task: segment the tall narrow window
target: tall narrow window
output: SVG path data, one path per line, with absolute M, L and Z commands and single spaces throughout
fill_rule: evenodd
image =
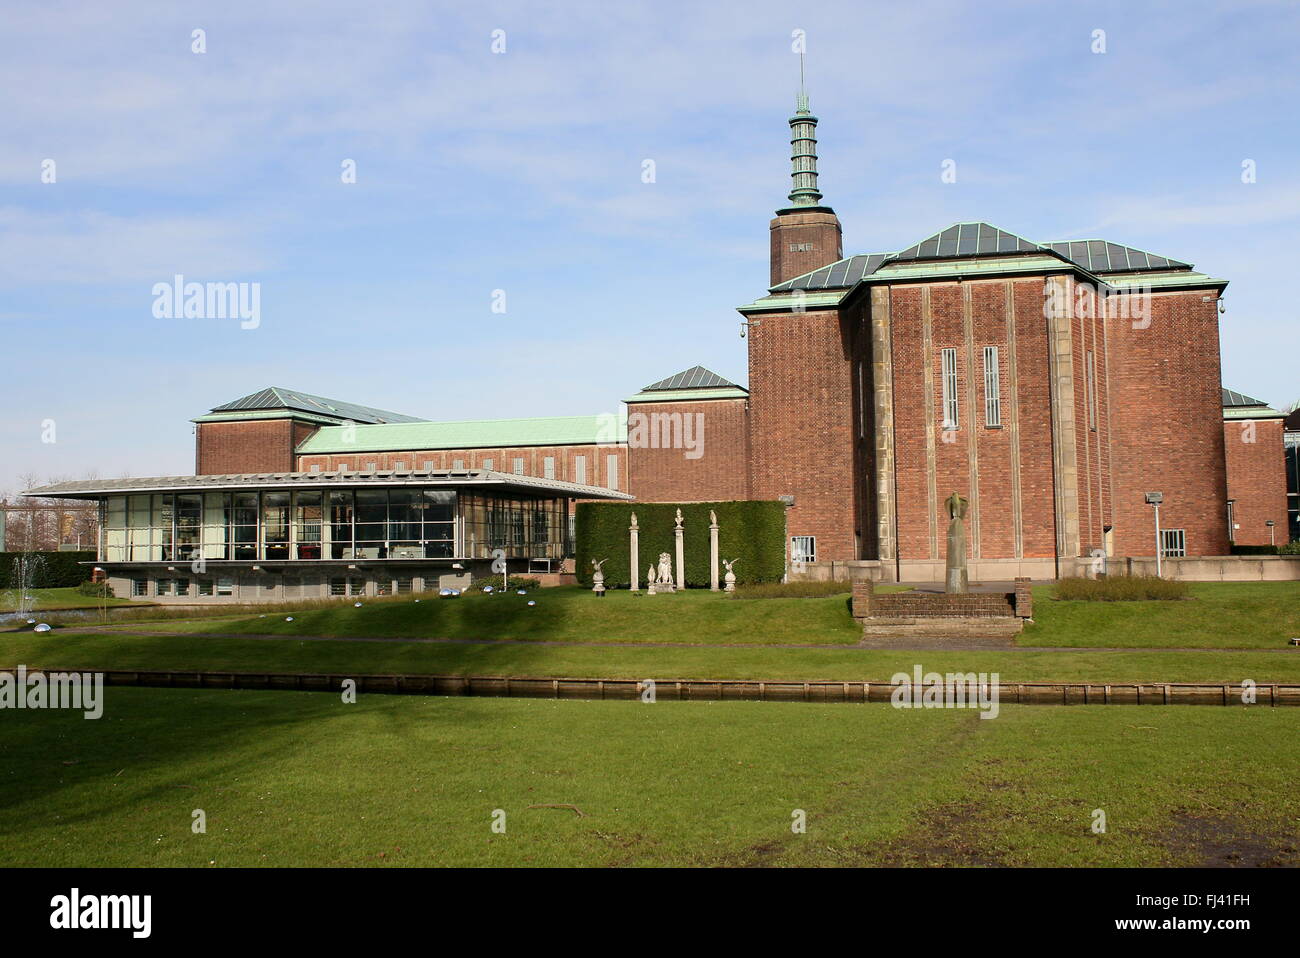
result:
M 543 473 L 546 479 L 555 479 L 555 461 L 554 457 L 545 457 L 543 462 L 544 466 Z
M 608 455 L 606 469 L 606 487 L 612 490 L 618 490 L 618 457 L 615 455 Z
M 524 475 L 524 462 L 523 458 L 513 458 L 513 473 L 517 475 Z
M 483 463 L 482 468 L 487 471 L 494 471 L 494 458 L 488 457 L 483 459 Z
M 574 482 L 578 484 L 587 484 L 586 457 L 579 455 L 574 457 Z
M 1086 388 L 1088 409 L 1087 413 L 1089 428 L 1094 431 L 1097 429 L 1098 407 L 1095 355 L 1090 349 L 1086 354 Z
M 958 397 L 957 352 L 956 348 L 943 348 L 941 352 L 942 386 L 943 420 L 943 429 L 956 429 L 960 427 Z
M 989 427 L 1001 426 L 1000 407 L 1000 374 L 998 350 L 998 346 L 984 346 L 983 351 L 985 402 L 985 424 Z

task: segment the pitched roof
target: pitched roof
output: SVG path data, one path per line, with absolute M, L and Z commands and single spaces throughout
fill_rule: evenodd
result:
M 342 426 L 324 426 L 298 445 L 296 452 L 301 455 L 324 454 L 358 454 L 387 451 L 450 450 L 476 448 L 511 448 L 532 446 L 618 444 L 626 441 L 626 421 L 623 415 L 608 414 L 579 416 L 442 422 L 417 421 L 413 422 L 360 425 L 346 429 Z
M 643 392 L 663 390 L 671 390 L 736 387 L 736 384 L 729 381 L 704 367 L 697 365 L 656 383 L 643 387 Z
M 857 254 L 770 287 L 770 292 L 848 288 L 896 263 L 1037 253 L 1068 261 L 1096 274 L 1164 270 L 1192 270 L 1190 264 L 1104 240 L 1059 241 L 1040 244 L 984 222 L 956 223 L 900 252 Z
M 1160 256 L 1135 248 L 1096 239 L 1048 243 L 1044 244 L 1050 249 L 1094 273 L 1101 273 L 1143 270 L 1172 269 L 1191 269 L 1191 264 Z
M 305 392 L 278 387 L 267 387 L 259 391 L 215 407 L 210 411 L 214 414 L 286 409 L 294 411 L 304 412 L 337 420 L 346 420 L 362 423 L 376 423 L 421 422 L 419 418 L 353 403 L 316 396 Z
M 1234 419 L 1246 419 L 1283 418 L 1286 414 L 1274 409 L 1264 402 L 1223 386 L 1222 391 L 1222 404 L 1225 418 Z
M 895 259 L 906 260 L 969 256 L 999 253 L 1038 252 L 1039 246 L 1031 241 L 983 222 L 954 224 L 895 255 Z

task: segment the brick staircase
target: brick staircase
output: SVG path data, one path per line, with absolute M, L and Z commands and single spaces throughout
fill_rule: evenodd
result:
M 877 595 L 871 582 L 854 582 L 853 615 L 863 626 L 863 644 L 881 648 L 1007 647 L 1012 645 L 1032 613 L 1032 599 L 1028 579 L 1016 579 L 1014 593 L 973 593 L 958 595 L 924 592 L 911 592 Z

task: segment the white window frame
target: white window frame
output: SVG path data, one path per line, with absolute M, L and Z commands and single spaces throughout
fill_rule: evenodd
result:
M 619 476 L 618 457 L 614 454 L 607 455 L 606 472 L 606 486 L 611 490 L 618 491 Z
M 574 483 L 586 485 L 587 483 L 586 455 L 576 455 L 574 458 Z
M 793 535 L 790 541 L 790 553 L 792 563 L 809 563 L 816 562 L 816 537 L 811 535 Z
M 941 379 L 943 418 L 943 429 L 960 429 L 960 411 L 958 395 L 957 348 L 941 348 Z
M 1161 529 L 1161 550 L 1163 558 L 1172 558 L 1187 557 L 1185 529 Z
M 985 397 L 985 426 L 990 427 L 1000 427 L 1002 424 L 1000 406 L 1000 376 L 999 347 L 994 345 L 983 346 L 984 381 Z
M 516 475 L 524 475 L 524 459 L 520 457 L 515 457 L 512 462 L 512 472 Z

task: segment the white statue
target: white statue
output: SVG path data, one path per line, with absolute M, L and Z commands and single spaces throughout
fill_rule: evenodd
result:
M 738 558 L 730 560 L 721 560 L 726 569 L 724 580 L 725 584 L 724 589 L 725 592 L 734 592 L 736 580 L 736 576 L 733 570 L 734 564 L 740 560 Z
M 673 591 L 673 584 L 672 565 L 670 555 L 665 552 L 659 555 L 658 567 L 656 579 L 656 583 L 666 587 L 664 591 Z
M 647 595 L 653 595 L 657 594 L 655 589 L 656 581 L 655 568 L 652 564 L 647 571 Z
M 604 583 L 604 578 L 602 566 L 609 558 L 598 560 L 591 559 L 591 563 L 594 568 L 593 579 L 593 590 L 598 596 L 603 597 L 606 591 Z
M 716 514 L 714 510 L 710 510 L 710 519 L 711 525 L 716 526 L 717 522 Z
M 635 512 L 631 512 L 631 526 L 635 529 L 638 525 L 638 521 Z
M 681 529 L 683 522 L 683 516 L 679 507 L 676 511 L 675 521 L 677 529 Z

